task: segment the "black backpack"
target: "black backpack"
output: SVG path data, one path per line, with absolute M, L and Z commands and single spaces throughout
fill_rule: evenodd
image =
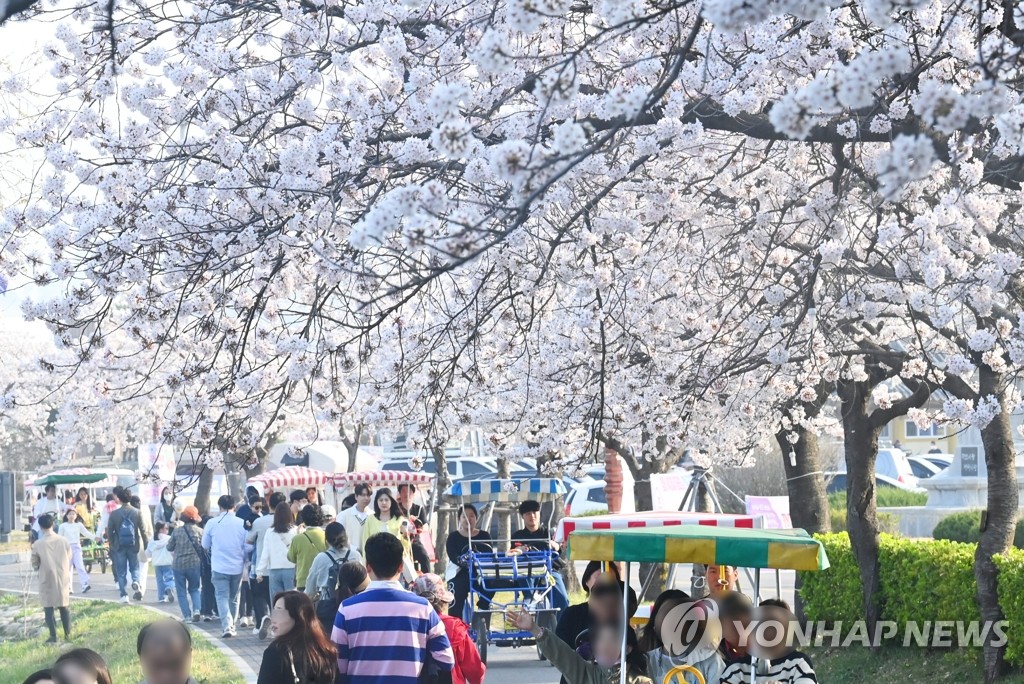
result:
M 341 588 L 339 584 L 341 566 L 348 561 L 351 554 L 350 548 L 342 559 L 334 560 L 328 572 L 327 580 L 324 588 L 319 589 L 318 599 L 315 608 L 316 614 L 328 636 L 333 628 L 335 618 L 341 602 Z M 334 559 L 328 551 L 323 551 L 330 558 Z

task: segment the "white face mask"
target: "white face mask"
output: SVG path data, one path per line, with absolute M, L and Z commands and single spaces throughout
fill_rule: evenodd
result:
M 164 502 L 169 503 L 171 503 L 173 499 L 173 495 L 171 494 L 165 494 L 163 498 Z

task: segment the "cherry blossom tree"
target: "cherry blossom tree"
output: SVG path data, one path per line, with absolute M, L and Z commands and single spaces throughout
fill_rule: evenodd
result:
M 984 427 L 989 473 L 1013 481 L 1007 432 L 1018 343 L 1019 201 L 1024 120 L 1020 89 L 1020 33 L 1013 4 L 933 0 L 735 0 L 426 2 L 421 1 L 191 3 L 116 6 L 110 36 L 93 32 L 94 8 L 79 7 L 55 31 L 53 100 L 26 121 L 0 123 L 46 156 L 37 187 L 0 213 L 0 269 L 62 285 L 64 297 L 29 303 L 26 314 L 48 321 L 81 359 L 128 359 L 143 372 L 124 396 L 162 395 L 163 436 L 211 452 L 248 453 L 284 411 L 309 408 L 316 419 L 378 426 L 414 423 L 414 439 L 429 447 L 445 432 L 479 424 L 501 440 L 528 434 L 537 452 L 578 459 L 612 438 L 650 464 L 687 446 L 719 463 L 740 463 L 758 446 L 820 428 L 808 409 L 835 387 L 868 423 L 912 406 L 892 400 L 882 380 L 899 378 L 917 394 L 941 387 L 952 394 L 942 418 Z M 997 618 L 991 555 L 1007 547 L 1017 489 L 990 487 L 992 521 L 978 548 L 979 600 L 986 620 Z M 871 546 L 874 495 L 868 487 L 850 495 Z M 877 440 L 865 453 L 847 456 L 851 468 L 870 468 Z M 986 649 L 986 677 L 996 676 L 1000 653 Z M 4 87 L 15 94 L 35 84 L 13 77 Z M 25 246 L 31 234 L 46 238 L 41 253 Z

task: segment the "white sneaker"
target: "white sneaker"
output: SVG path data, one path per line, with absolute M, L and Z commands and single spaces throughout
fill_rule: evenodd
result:
M 132 602 L 128 596 L 122 596 L 120 599 L 120 603 L 124 604 L 128 604 Z
M 252 630 L 252 635 L 258 637 L 260 633 L 260 629 L 258 627 L 254 627 Z

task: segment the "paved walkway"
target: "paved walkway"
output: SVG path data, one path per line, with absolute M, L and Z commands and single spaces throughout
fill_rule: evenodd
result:
M 535 649 L 531 647 L 513 649 L 491 647 L 486 680 L 487 684 L 556 684 L 559 674 L 547 663 L 538 661 Z M 233 661 L 245 678 L 243 684 L 255 684 L 264 649 L 269 642 L 260 642 L 250 629 L 240 629 L 238 636 L 228 639 L 220 639 L 221 627 L 219 621 L 190 625 L 203 633 L 211 643 Z M 37 590 L 36 577 L 27 562 L 0 566 L 0 591 L 35 594 Z M 119 601 L 119 594 L 110 570 L 103 574 L 92 572 L 92 589 L 84 598 L 95 600 Z M 149 576 L 147 583 L 147 595 L 141 603 L 132 602 L 176 618 L 181 616 L 177 603 L 165 604 L 155 602 L 155 577 Z M 83 595 L 76 593 L 71 599 L 82 599 Z M 78 582 L 76 577 L 73 584 L 76 590 Z

